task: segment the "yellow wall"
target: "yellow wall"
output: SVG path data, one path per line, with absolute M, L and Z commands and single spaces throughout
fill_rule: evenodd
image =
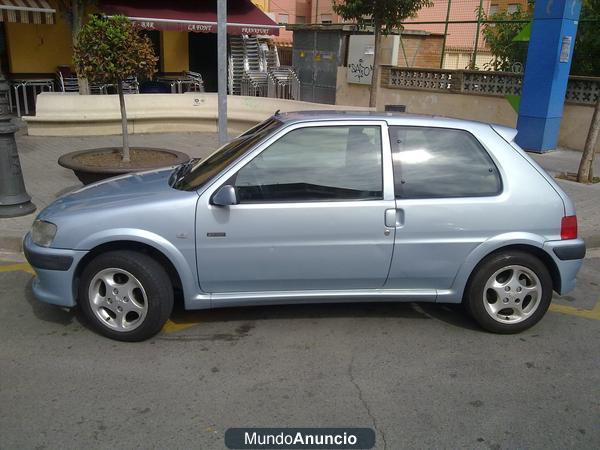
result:
M 70 25 L 63 18 L 62 14 L 58 11 L 55 15 L 56 24 L 45 25 L 25 24 L 4 22 L 7 53 L 9 65 L 8 72 L 12 74 L 49 74 L 54 73 L 58 65 L 67 65 L 72 66 L 72 41 Z M 161 35 L 161 72 L 181 72 L 189 69 L 188 32 L 164 31 Z M 56 1 L 51 1 L 52 6 L 56 7 Z
M 269 1 L 267 0 L 252 0 L 252 3 L 264 12 L 268 12 L 269 10 Z
M 10 73 L 54 73 L 58 65 L 72 65 L 72 44 L 70 27 L 62 18 L 59 12 L 55 15 L 57 23 L 48 25 L 25 24 L 4 22 Z
M 161 72 L 180 72 L 189 70 L 189 48 L 188 33 L 186 32 L 170 31 L 163 31 L 161 34 Z

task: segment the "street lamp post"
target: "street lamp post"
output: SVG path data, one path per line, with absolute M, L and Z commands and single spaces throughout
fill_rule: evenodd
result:
M 227 120 L 227 0 L 217 0 L 217 41 L 218 63 L 218 129 L 219 143 L 222 145 L 228 141 Z
M 15 138 L 16 126 L 10 122 L 10 116 L 1 114 L 0 119 L 0 218 L 16 217 L 32 213 L 37 208 L 31 202 L 31 198 L 26 191 L 21 169 Z

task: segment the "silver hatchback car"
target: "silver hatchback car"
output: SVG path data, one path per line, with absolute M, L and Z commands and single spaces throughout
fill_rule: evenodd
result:
M 159 331 L 171 313 L 175 291 L 181 291 L 186 309 L 290 303 L 373 301 L 407 301 L 460 303 L 485 330 L 502 333 L 516 333 L 537 323 L 548 309 L 553 291 L 563 294 L 571 290 L 585 254 L 585 244 L 578 236 L 574 204 L 554 181 L 513 142 L 516 130 L 494 125 L 443 118 L 382 113 L 299 112 L 276 115 L 229 142 L 206 159 L 171 168 L 118 177 L 90 185 L 62 197 L 41 212 L 23 243 L 26 256 L 37 273 L 32 289 L 39 300 L 69 308 L 79 306 L 91 324 L 102 334 L 115 339 L 131 341 L 146 339 Z

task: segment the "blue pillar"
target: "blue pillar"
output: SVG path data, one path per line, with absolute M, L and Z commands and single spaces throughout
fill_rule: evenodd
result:
M 518 133 L 516 139 L 518 144 L 526 150 L 538 152 L 545 152 L 556 148 L 564 102 L 581 5 L 581 0 L 536 0 L 526 63 L 517 125 Z

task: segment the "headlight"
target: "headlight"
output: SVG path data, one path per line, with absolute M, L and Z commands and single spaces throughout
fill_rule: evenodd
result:
M 57 227 L 55 224 L 41 220 L 35 220 L 33 224 L 31 234 L 33 242 L 40 246 L 49 247 L 52 243 L 57 231 Z

